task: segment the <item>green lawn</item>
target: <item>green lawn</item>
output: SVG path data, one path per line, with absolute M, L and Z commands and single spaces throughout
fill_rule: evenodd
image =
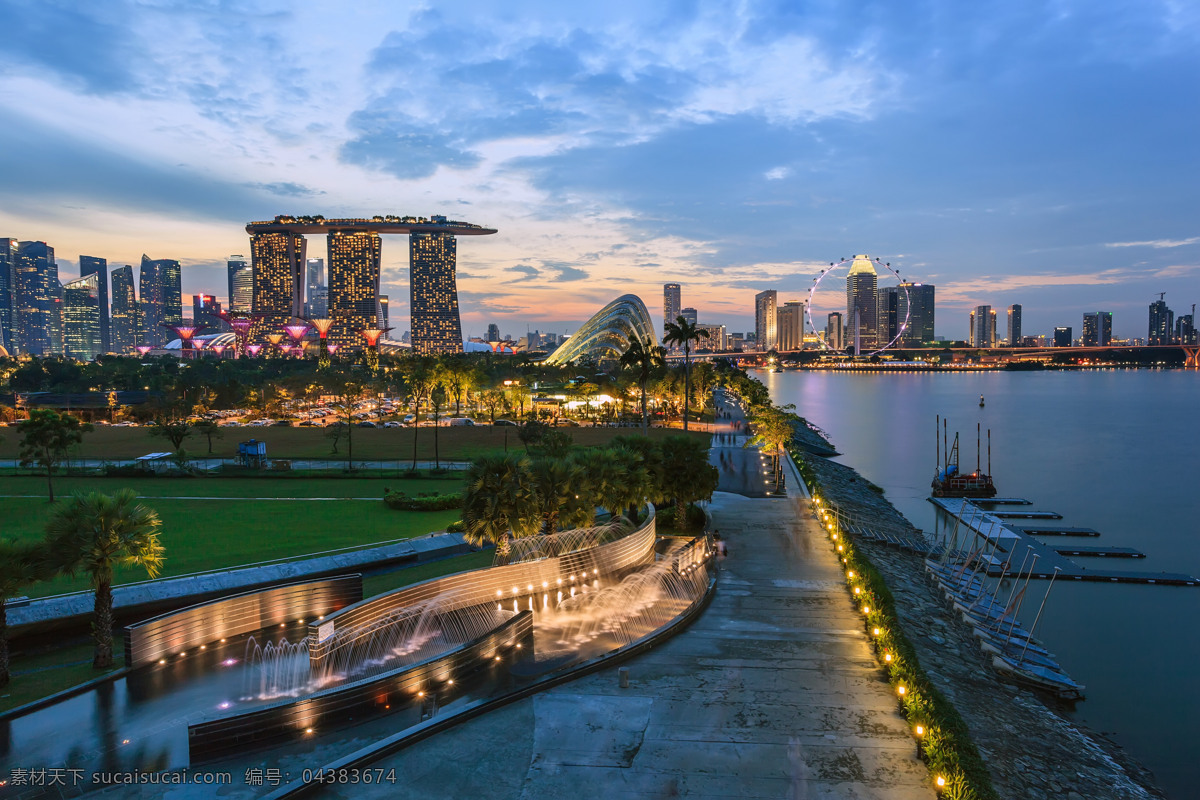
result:
M 222 428 L 224 438 L 213 441 L 213 457 L 235 458 L 238 442 L 254 439 L 266 442 L 268 457 L 274 459 L 345 459 L 347 450 L 345 436 L 339 444 L 339 454 L 332 454 L 332 445 L 323 428 L 270 427 L 244 428 Z M 82 445 L 72 452 L 72 458 L 101 459 L 131 459 L 153 452 L 169 451 L 171 447 L 166 440 L 150 436 L 147 428 L 119 428 L 99 426 L 84 436 Z M 510 450 L 523 451 L 516 427 L 471 426 L 438 428 L 439 451 L 441 459 L 468 460 L 480 454 L 504 449 L 506 441 Z M 412 459 L 414 428 L 358 428 L 353 429 L 353 453 L 355 460 L 385 460 L 402 462 Z M 604 444 L 614 436 L 641 433 L 639 428 L 614 428 L 564 427 L 578 445 L 593 446 Z M 434 459 L 434 428 L 416 428 L 418 460 Z M 4 430 L 0 443 L 0 458 L 17 459 L 20 439 L 16 428 Z M 183 442 L 187 452 L 197 459 L 208 455 L 208 443 L 203 437 L 193 436 Z M 683 431 L 663 428 L 650 428 L 650 435 L 655 438 Z
M 144 501 L 158 511 L 163 523 L 161 538 L 167 554 L 162 577 L 242 565 L 273 559 L 299 557 L 315 552 L 410 537 L 444 529 L 446 525 L 460 517 L 458 511 L 408 512 L 390 510 L 381 501 L 337 500 L 183 500 L 151 499 Z M 23 540 L 41 537 L 51 506 L 42 499 L 2 498 L 0 502 L 0 532 Z M 62 577 L 27 588 L 25 595 L 36 597 L 90 588 L 83 577 Z M 116 584 L 145 579 L 145 574 L 128 568 L 117 569 Z
M 110 493 L 120 488 L 133 488 L 140 496 L 153 497 L 289 498 L 320 497 L 382 497 L 386 487 L 413 495 L 427 493 L 446 494 L 459 493 L 462 488 L 461 473 L 437 479 L 422 478 L 418 479 L 346 477 L 331 478 L 289 477 L 253 477 L 135 478 L 82 477 L 58 476 L 54 481 L 56 497 L 78 491 L 97 491 Z M 46 481 L 44 476 L 10 476 L 0 477 L 0 495 L 21 495 L 46 496 Z

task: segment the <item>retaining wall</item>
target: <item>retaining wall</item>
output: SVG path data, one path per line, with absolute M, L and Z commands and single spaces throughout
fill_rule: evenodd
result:
M 292 583 L 261 590 L 246 592 L 199 604 L 148 619 L 124 629 L 126 667 L 136 667 L 155 662 L 170 654 L 190 650 L 199 645 L 296 620 L 329 614 L 362 600 L 362 578 L 360 573 L 318 580 Z
M 444 611 L 498 602 L 516 610 L 533 602 L 542 605 L 541 595 L 548 594 L 555 600 L 558 591 L 568 594 L 570 590 L 603 575 L 618 574 L 654 561 L 656 529 L 653 507 L 643 526 L 618 540 L 592 548 L 559 556 L 445 576 L 364 600 L 309 626 L 309 650 L 311 666 L 317 670 L 329 656 L 338 650 L 352 646 L 360 635 L 370 635 L 375 624 L 423 602 L 439 597 L 439 610 Z
M 533 612 L 523 611 L 477 639 L 422 662 L 320 692 L 303 698 L 192 724 L 188 726 L 189 756 L 192 765 L 230 752 L 241 751 L 280 740 L 303 737 L 309 729 L 316 729 L 357 715 L 418 702 L 418 692 L 436 689 L 451 680 L 494 664 L 499 654 L 524 647 L 520 657 L 533 656 Z

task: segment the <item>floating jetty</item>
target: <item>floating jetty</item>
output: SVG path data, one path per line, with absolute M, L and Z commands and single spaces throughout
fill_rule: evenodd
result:
M 1004 505 L 1031 505 L 1032 502 L 1023 498 L 988 498 L 986 499 L 980 499 L 975 501 L 977 505 L 983 506 Z
M 990 513 L 994 516 L 1001 519 L 1062 519 L 1062 515 L 1055 512 L 1045 511 L 996 511 Z
M 1141 558 L 1145 555 L 1131 548 L 1068 547 L 1048 545 L 1033 536 L 1099 536 L 1098 532 L 1088 528 L 1064 528 L 1042 529 L 1007 524 L 1005 513 L 988 511 L 969 499 L 957 498 L 929 497 L 929 501 L 953 516 L 966 539 L 979 541 L 982 551 L 988 554 L 981 570 L 989 577 L 1002 577 L 1015 574 L 1015 562 L 1028 552 L 1036 557 L 1036 564 L 1027 572 L 1021 573 L 1036 579 L 1050 579 L 1057 573 L 1059 578 L 1065 580 L 1102 582 L 1200 586 L 1200 579 L 1183 573 L 1157 573 L 1085 568 L 1066 556 L 1118 558 Z M 1053 512 L 1027 512 L 1035 514 L 1054 514 L 1053 518 L 1062 518 Z

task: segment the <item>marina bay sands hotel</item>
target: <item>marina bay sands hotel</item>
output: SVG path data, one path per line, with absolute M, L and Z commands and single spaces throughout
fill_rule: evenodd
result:
M 433 215 L 429 218 L 384 216 L 356 219 L 326 219 L 320 216 L 277 216 L 274 220 L 248 223 L 245 230 L 251 235 L 253 287 L 251 310 L 256 318 L 250 335 L 258 343 L 304 314 L 307 234 L 326 234 L 328 242 L 328 317 L 332 322 L 328 340 L 342 347 L 356 348 L 364 344 L 360 331 L 379 327 L 378 302 L 380 292 L 381 234 L 409 234 L 411 338 L 414 351 L 424 353 L 462 352 L 463 343 L 456 284 L 456 236 L 495 234 L 497 230 Z

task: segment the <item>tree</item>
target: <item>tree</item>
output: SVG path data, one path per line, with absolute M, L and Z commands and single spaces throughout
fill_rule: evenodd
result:
M 547 430 L 542 437 L 541 443 L 544 454 L 552 458 L 565 458 L 569 456 L 574 446 L 574 440 L 569 432 L 557 430 Z
M 463 513 L 464 537 L 469 543 L 479 546 L 486 542 L 495 543 L 501 563 L 506 562 L 511 549 L 510 537 L 520 538 L 537 532 L 540 520 L 529 458 L 507 455 L 488 455 L 473 462 L 466 476 Z
M 543 422 L 535 420 L 530 420 L 521 426 L 518 432 L 518 437 L 523 443 L 528 455 L 531 445 L 541 443 L 545 437 L 549 427 Z
M 173 452 L 179 452 L 182 448 L 183 440 L 192 435 L 192 426 L 185 420 L 159 417 L 148 432 L 150 436 L 164 438 L 171 443 Z
M 483 405 L 489 412 L 491 424 L 495 426 L 495 420 L 496 410 L 504 403 L 504 393 L 496 389 L 485 390 L 479 395 Z
M 662 455 L 661 485 L 664 496 L 674 499 L 676 529 L 686 530 L 686 507 L 691 502 L 710 499 L 718 484 L 719 471 L 708 462 L 708 445 L 699 439 L 684 435 L 674 435 L 663 438 L 658 445 Z
M 49 503 L 54 501 L 52 477 L 55 467 L 66 455 L 70 447 L 81 444 L 83 434 L 92 430 L 92 424 L 81 423 L 78 418 L 49 409 L 34 409 L 29 412 L 29 418 L 18 424 L 18 430 L 22 436 L 19 453 L 22 466 L 38 465 L 45 469 L 48 483 Z
M 434 428 L 435 454 L 435 468 L 440 470 L 439 433 L 439 417 L 442 405 L 448 400 L 446 388 L 439 380 L 430 391 L 430 401 L 433 412 Z
M 688 430 L 690 406 L 689 400 L 690 390 L 690 356 L 692 344 L 708 338 L 710 334 L 707 329 L 698 328 L 696 324 L 689 321 L 680 315 L 674 323 L 666 323 L 664 342 L 683 346 L 685 357 L 684 417 L 684 431 Z
M 220 439 L 224 437 L 224 433 L 214 419 L 203 419 L 193 425 L 193 429 L 207 438 L 208 454 L 212 454 L 213 450 L 213 438 Z
M 161 522 L 155 511 L 140 503 L 133 489 L 122 489 L 112 495 L 93 492 L 74 496 L 54 512 L 46 527 L 49 551 L 63 560 L 58 565 L 67 573 L 83 572 L 89 576 L 95 595 L 92 635 L 95 646 L 93 668 L 110 669 L 113 663 L 112 650 L 113 609 L 112 586 L 114 568 L 118 566 L 142 567 L 151 578 L 157 577 L 164 561 L 164 549 L 159 539 Z
M 590 507 L 586 498 L 582 497 L 585 481 L 583 470 L 578 464 L 566 459 L 554 458 L 541 458 L 532 462 L 530 472 L 536 496 L 538 513 L 541 519 L 541 535 L 547 535 L 558 532 L 560 525 L 586 524 L 594 507 Z
M 777 484 L 781 464 L 780 459 L 784 447 L 790 442 L 794 435 L 792 416 L 785 411 L 770 405 L 754 408 L 751 418 L 751 423 L 754 434 L 746 443 L 745 447 L 759 447 L 771 454 L 773 472 Z
M 345 426 L 343 430 L 347 439 L 347 469 L 353 469 L 352 450 L 354 415 L 358 402 L 362 396 L 365 385 L 363 381 L 350 374 L 337 374 L 332 377 L 329 386 L 329 390 L 336 398 L 331 406 L 336 413 L 339 423 Z
M 664 366 L 665 349 L 660 346 L 651 344 L 649 338 L 645 341 L 635 335 L 631 338 L 628 348 L 621 356 L 619 362 L 621 367 L 632 369 L 637 378 L 641 394 L 642 426 L 643 436 L 648 432 L 647 389 L 647 385 L 655 370 Z
M 0 686 L 8 685 L 10 678 L 10 660 L 7 636 L 7 598 L 16 596 L 26 587 L 52 577 L 53 570 L 48 568 L 45 544 L 5 539 L 0 541 Z
M 435 382 L 436 365 L 430 357 L 423 356 L 414 361 L 407 377 L 407 384 L 408 396 L 413 408 L 413 442 L 412 469 L 416 470 L 418 450 L 418 436 L 420 424 L 420 411 L 422 403 L 432 390 Z

